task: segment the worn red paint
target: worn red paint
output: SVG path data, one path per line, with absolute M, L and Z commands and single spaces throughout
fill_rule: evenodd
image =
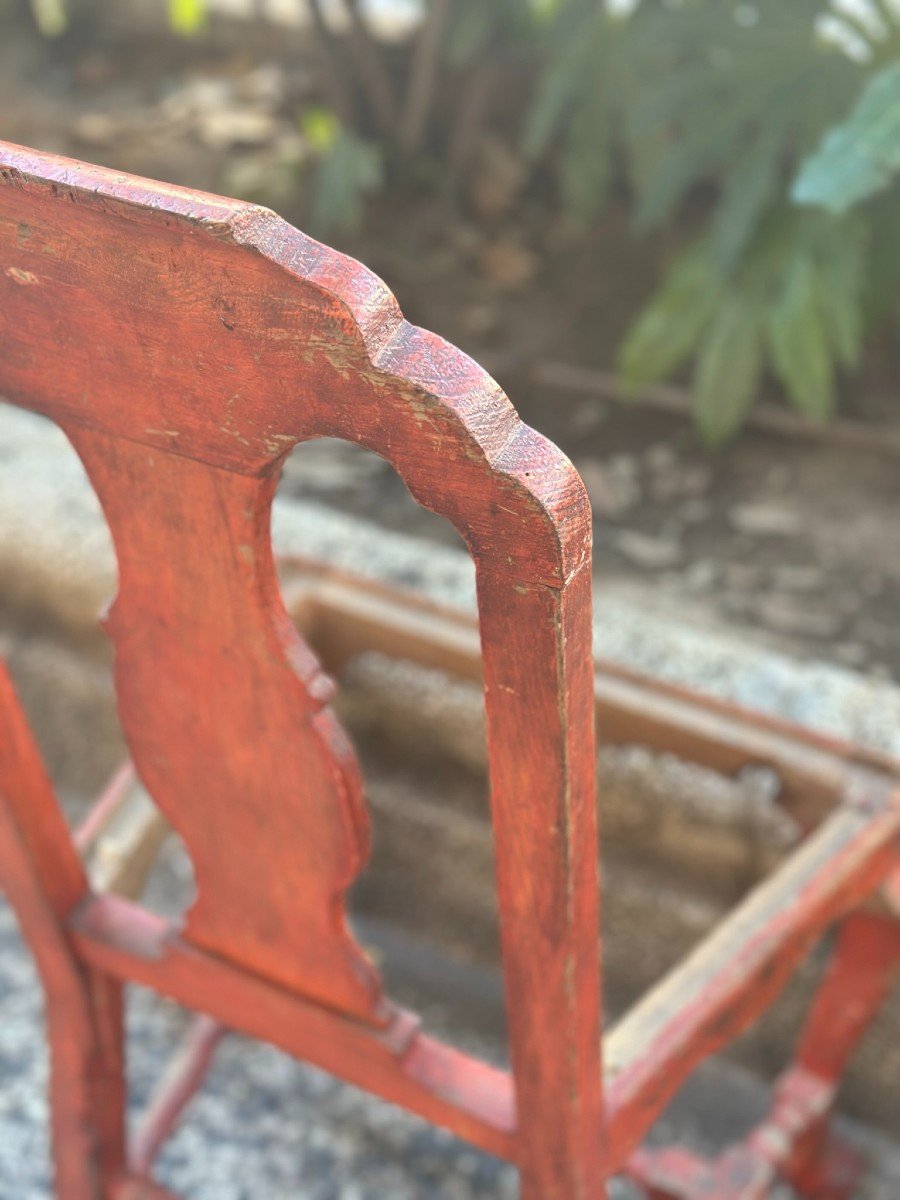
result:
M 700 1195 L 691 1180 L 717 1171 L 737 1198 L 748 1180 L 783 1172 L 804 1185 L 815 1174 L 822 1110 L 805 1119 L 793 1089 L 816 1056 L 805 1042 L 777 1097 L 771 1124 L 728 1160 L 711 1168 L 680 1155 L 657 1161 L 637 1150 L 643 1132 L 693 1065 L 755 1019 L 817 933 L 868 897 L 898 862 L 900 811 L 892 789 L 863 766 L 868 806 L 840 819 L 787 880 L 790 911 L 754 909 L 753 937 L 736 940 L 694 980 L 612 1032 L 607 1111 L 603 1113 L 589 511 L 581 481 L 562 454 L 522 423 L 492 380 L 458 350 L 404 321 L 386 287 L 358 264 L 314 242 L 263 210 L 0 144 L 0 392 L 56 420 L 77 448 L 104 507 L 119 558 L 119 591 L 109 617 L 121 717 L 136 771 L 189 848 L 197 876 L 198 900 L 178 932 L 123 898 L 92 896 L 7 678 L 0 675 L 0 876 L 35 953 L 46 992 L 53 1065 L 51 1099 L 58 1195 L 64 1200 L 136 1197 L 156 1149 L 202 1073 L 221 1025 L 260 1037 L 406 1107 L 519 1165 L 524 1200 L 600 1200 L 610 1173 L 629 1168 L 660 1195 Z M 419 501 L 448 518 L 466 539 L 476 564 L 500 912 L 513 1070 L 510 1076 L 436 1042 L 384 995 L 378 974 L 345 926 L 344 896 L 366 861 L 367 813 L 356 757 L 329 707 L 332 685 L 288 618 L 276 583 L 268 516 L 283 457 L 296 442 L 325 434 L 359 442 L 390 460 Z M 129 1156 L 124 1138 L 121 986 L 142 983 L 206 1015 Z M 843 1024 L 840 1043 L 850 1051 L 885 989 L 882 978 L 841 965 L 869 942 L 860 934 L 842 954 L 812 1016 L 812 1044 L 834 994 L 865 993 L 867 1020 Z M 730 718 L 722 711 L 717 734 L 693 725 L 701 746 L 717 748 Z M 829 1087 L 844 1063 L 844 1052 L 820 1069 Z M 772 1129 L 785 1133 L 785 1154 L 771 1154 Z M 783 736 L 759 727 L 763 744 Z

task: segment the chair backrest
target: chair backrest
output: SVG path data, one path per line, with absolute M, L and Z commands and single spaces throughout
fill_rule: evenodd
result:
M 261 208 L 137 179 L 0 143 L 0 395 L 54 419 L 76 446 L 100 499 L 116 546 L 120 585 L 106 625 L 115 646 L 118 704 L 131 755 L 148 791 L 183 839 L 194 863 L 198 894 L 182 935 L 194 944 L 308 999 L 380 1028 L 391 1013 L 376 972 L 345 926 L 343 897 L 367 858 L 368 821 L 355 755 L 328 705 L 332 686 L 290 623 L 280 598 L 270 542 L 270 507 L 284 457 L 299 440 L 331 435 L 364 445 L 391 462 L 418 502 L 451 520 L 476 560 L 503 952 L 520 1120 L 544 1121 L 561 1154 L 575 1159 L 599 1138 L 599 985 L 590 595 L 590 513 L 581 481 L 565 457 L 521 421 L 495 383 L 459 350 L 405 322 L 386 286 L 356 262 L 320 245 Z

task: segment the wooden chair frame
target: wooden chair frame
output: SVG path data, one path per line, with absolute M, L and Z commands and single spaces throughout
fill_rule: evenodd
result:
M 421 1115 L 519 1166 L 523 1200 L 595 1200 L 612 1174 L 628 1169 L 656 1197 L 757 1197 L 780 1174 L 815 1195 L 847 1196 L 847 1159 L 826 1136 L 835 1088 L 847 1057 L 884 996 L 900 949 L 897 920 L 867 910 L 847 921 L 797 1057 L 778 1088 L 770 1122 L 719 1163 L 639 1150 L 645 1132 L 693 1065 L 737 1034 L 767 1006 L 813 939 L 895 877 L 900 856 L 900 806 L 893 771 L 810 740 L 799 756 L 806 785 L 824 767 L 838 774 L 839 807 L 793 858 L 694 958 L 639 1005 L 609 1036 L 602 1069 L 589 503 L 577 474 L 562 454 L 521 422 L 495 383 L 459 350 L 405 322 L 386 287 L 360 265 L 314 242 L 267 211 L 0 143 L 0 393 L 60 424 L 79 453 L 105 510 L 119 560 L 119 591 L 108 616 L 121 720 L 137 774 L 192 856 L 199 893 L 183 927 L 175 930 L 126 897 L 93 892 L 6 674 L 0 677 L 0 877 L 36 958 L 46 995 L 56 1189 L 61 1200 L 121 1200 L 167 1194 L 148 1178 L 154 1151 L 201 1075 L 222 1027 L 261 1038 Z M 365 864 L 369 829 L 356 759 L 328 705 L 332 685 L 290 621 L 276 578 L 269 535 L 269 512 L 283 458 L 299 440 L 340 436 L 386 457 L 418 501 L 454 523 L 475 559 L 499 910 L 513 1071 L 501 1072 L 430 1038 L 384 995 L 377 973 L 345 925 L 345 894 Z M 204 1015 L 135 1145 L 125 1146 L 122 986 L 139 982 Z M 852 992 L 854 1018 L 834 1016 Z M 706 743 L 722 748 L 722 731 L 705 730 Z

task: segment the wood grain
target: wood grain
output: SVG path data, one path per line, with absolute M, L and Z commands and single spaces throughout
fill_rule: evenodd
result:
M 612 670 L 598 709 L 604 737 L 627 742 L 640 727 L 653 745 L 732 771 L 754 762 L 778 763 L 790 811 L 803 821 L 840 796 L 842 807 L 713 937 L 611 1032 L 603 1098 L 591 600 L 591 518 L 584 487 L 566 457 L 522 422 L 495 382 L 456 348 L 405 321 L 387 287 L 361 265 L 315 242 L 265 210 L 0 143 L 0 394 L 59 423 L 79 452 L 104 509 L 117 551 L 118 590 L 108 614 L 120 717 L 137 772 L 154 802 L 182 837 L 195 867 L 198 898 L 178 930 L 119 896 L 93 896 L 6 675 L 0 671 L 0 876 L 35 954 L 47 1000 L 57 1192 L 61 1200 L 110 1200 L 167 1194 L 125 1166 L 121 987 L 130 981 L 156 989 L 218 1023 L 267 1040 L 517 1163 L 523 1200 L 601 1200 L 611 1172 L 632 1168 L 655 1196 L 735 1200 L 787 1173 L 812 1195 L 827 1176 L 830 1197 L 848 1197 L 815 1105 L 836 1086 L 805 1088 L 820 1066 L 836 1076 L 888 988 L 878 947 L 895 948 L 895 924 L 850 926 L 768 1126 L 711 1165 L 678 1150 L 632 1153 L 681 1080 L 761 1013 L 826 926 L 869 899 L 900 862 L 900 811 L 894 766 L 818 737 L 793 738 L 786 726 Z M 356 755 L 329 706 L 333 685 L 289 618 L 277 583 L 268 524 L 282 462 L 295 443 L 320 436 L 347 438 L 390 461 L 417 500 L 453 523 L 475 558 L 482 668 L 474 660 L 471 630 L 456 621 L 438 638 L 420 613 L 411 633 L 420 650 L 484 680 L 489 771 L 512 1072 L 501 1072 L 424 1035 L 416 1018 L 393 1005 L 346 922 L 346 897 L 368 856 L 368 813 Z M 206 1033 L 159 1098 L 137 1159 L 143 1171 L 208 1059 Z M 358 612 L 366 634 L 331 636 L 329 655 L 337 660 L 362 638 L 402 641 L 391 614 Z M 866 1016 L 839 1021 L 840 1053 L 822 1051 L 823 1029 L 842 1009 Z M 855 927 L 866 931 L 855 952 L 846 941 Z
M 152 797 L 183 838 L 194 863 L 199 893 L 182 934 L 185 942 L 376 1031 L 397 1022 L 375 971 L 346 928 L 344 902 L 368 850 L 367 815 L 355 756 L 328 706 L 331 686 L 288 620 L 276 585 L 269 534 L 270 507 L 283 457 L 299 440 L 338 436 L 372 449 L 392 463 L 417 501 L 453 522 L 474 555 L 479 582 L 498 880 L 525 1200 L 554 1196 L 591 1200 L 603 1194 L 600 1092 L 600 1011 L 590 634 L 590 512 L 582 482 L 563 455 L 521 421 L 494 381 L 460 351 L 405 321 L 387 287 L 364 268 L 294 230 L 269 211 L 4 145 L 0 147 L 0 393 L 60 423 L 77 447 L 105 510 L 119 559 L 119 588 L 106 625 L 116 647 L 116 682 L 122 723 L 136 769 Z
M 78 960 L 71 946 L 64 923 L 88 894 L 87 881 L 5 667 L 0 662 L 0 881 L 33 953 L 44 991 L 46 1023 L 51 1052 L 49 1101 L 56 1186 L 60 1200 L 107 1200 L 107 1185 L 123 1168 L 125 1155 L 122 1008 L 121 985 L 109 975 Z

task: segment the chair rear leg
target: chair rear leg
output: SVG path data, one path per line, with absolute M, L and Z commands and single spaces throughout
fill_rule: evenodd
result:
M 90 894 L 88 882 L 64 821 L 38 751 L 6 671 L 0 661 L 0 883 L 18 919 L 22 934 L 34 958 L 44 991 L 46 1027 L 50 1051 L 50 1108 L 56 1196 L 60 1200 L 113 1200 L 124 1171 L 125 1092 L 123 1066 L 123 1017 L 121 985 L 78 960 L 67 932 L 68 918 Z
M 840 1200 L 854 1192 L 853 1152 L 835 1138 L 831 1126 L 838 1086 L 852 1055 L 888 997 L 900 971 L 900 921 L 872 912 L 858 912 L 846 918 L 839 930 L 833 958 L 818 991 L 793 1062 L 778 1085 L 771 1117 L 754 1137 L 760 1150 L 785 1138 L 792 1149 L 781 1165 L 781 1174 L 800 1195 L 816 1200 Z M 797 1113 L 816 1113 L 795 1138 L 790 1138 Z
M 854 1052 L 887 998 L 900 970 L 900 921 L 865 910 L 847 916 L 840 928 L 833 956 L 815 998 L 793 1061 L 777 1083 L 770 1113 L 743 1143 L 730 1148 L 714 1161 L 704 1159 L 680 1147 L 638 1151 L 629 1162 L 629 1174 L 639 1182 L 651 1200 L 765 1200 L 777 1183 L 786 1181 L 798 1195 L 813 1200 L 848 1200 L 855 1195 L 863 1163 L 855 1149 L 835 1134 L 832 1122 L 839 1083 Z
M 122 988 L 119 982 L 80 962 L 72 952 L 62 927 L 53 919 L 39 892 L 26 893 L 18 884 L 24 882 L 24 856 L 13 862 L 8 851 L 16 848 L 0 802 L 0 872 L 41 976 L 45 998 L 45 1021 L 50 1061 L 49 1102 L 56 1200 L 115 1200 L 125 1169 L 125 1098 Z
M 126 1102 L 122 989 L 118 982 L 89 967 L 80 972 L 82 985 L 78 998 L 48 1000 L 47 1023 L 50 1057 L 50 1082 L 49 1091 L 52 1157 L 57 1200 L 116 1200 L 125 1175 L 125 1124 Z

